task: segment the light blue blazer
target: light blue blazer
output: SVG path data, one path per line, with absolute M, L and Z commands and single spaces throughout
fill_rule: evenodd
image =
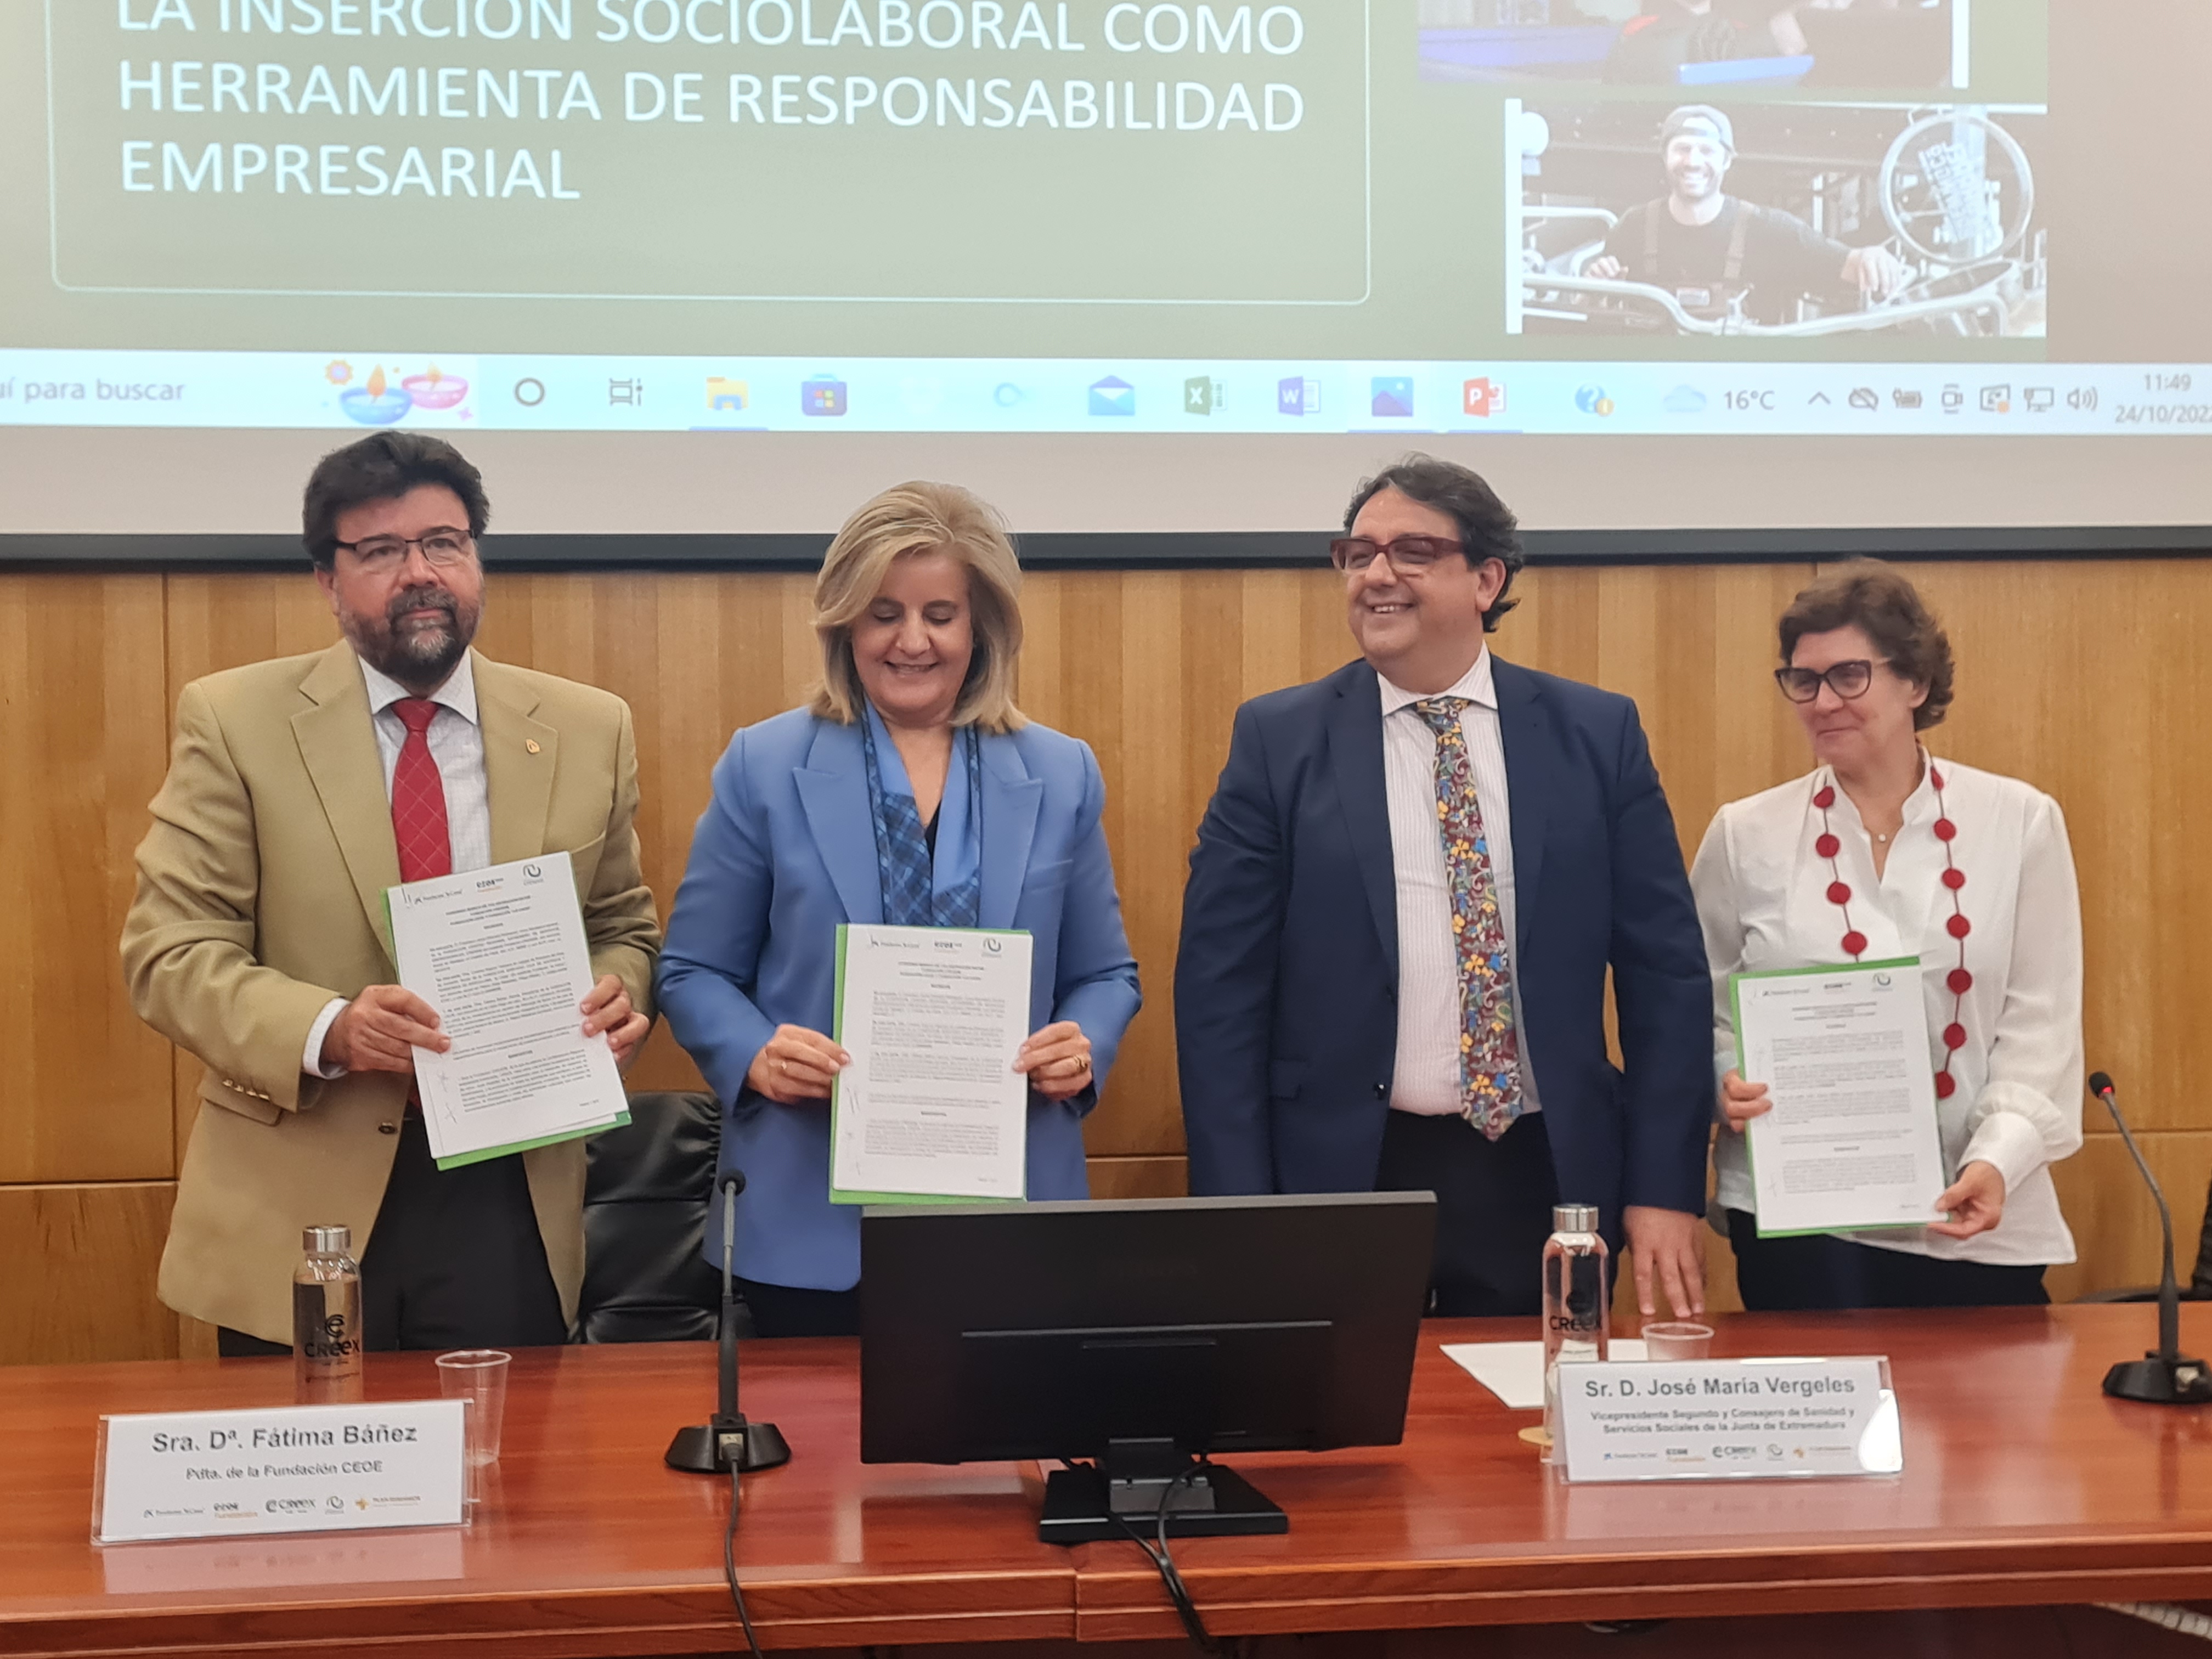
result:
M 741 1168 L 749 1183 L 738 1201 L 735 1269 L 744 1278 L 792 1287 L 844 1291 L 859 1280 L 859 1208 L 829 1202 L 830 1111 L 825 1103 L 778 1105 L 746 1088 L 746 1072 L 780 1024 L 830 1031 L 833 1017 L 836 927 L 882 921 L 880 883 L 860 732 L 800 709 L 738 731 L 714 770 L 712 799 L 699 822 L 656 973 L 658 1005 L 724 1108 L 721 1169 Z M 1081 1126 L 1141 999 L 1102 826 L 1103 779 L 1087 744 L 1034 724 L 1013 733 L 981 739 L 981 925 L 1033 934 L 1032 1030 L 1060 1019 L 1078 1022 L 1093 1046 L 1094 1085 L 1068 1102 L 1030 1103 L 1026 1195 L 1033 1201 L 1088 1197 Z M 720 1266 L 721 1206 L 714 1205 L 706 1254 Z

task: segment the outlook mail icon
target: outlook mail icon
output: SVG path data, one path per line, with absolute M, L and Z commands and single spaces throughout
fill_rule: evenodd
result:
M 1410 377 L 1374 377 L 1371 383 L 1371 414 L 1377 418 L 1410 418 L 1414 413 L 1414 380 Z
M 1093 416 L 1133 416 L 1135 411 L 1135 390 L 1131 384 L 1116 376 L 1109 376 L 1091 386 L 1088 393 L 1089 414 Z

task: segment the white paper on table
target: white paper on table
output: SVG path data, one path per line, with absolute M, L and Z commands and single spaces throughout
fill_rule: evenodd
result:
M 896 1201 L 916 1198 L 1022 1199 L 1025 1189 L 1028 1084 L 1011 1067 L 1029 1031 L 1033 941 L 1026 933 L 849 925 L 839 927 L 836 1039 L 852 1058 L 834 1087 L 831 1197 L 843 1202 Z
M 1939 1218 L 1935 1201 L 1948 1186 L 1938 1133 L 1923 971 L 1917 957 L 1854 965 L 1735 975 L 1732 987 L 1741 1076 L 1768 1086 L 1774 1108 L 1747 1126 L 1759 1236 L 1923 1225 Z
M 580 1006 L 594 981 L 568 854 L 558 853 L 394 888 L 389 893 L 393 946 L 401 983 L 431 1005 L 453 1046 L 445 1054 L 415 1048 L 415 1068 L 431 1152 L 443 1167 L 577 1136 L 627 1121 L 627 1097 L 605 1035 L 585 1037 Z
M 1541 1410 L 1544 1405 L 1544 1342 L 1540 1340 L 1442 1345 L 1442 1351 L 1511 1409 Z M 1640 1339 L 1618 1339 L 1609 1341 L 1607 1358 L 1610 1361 L 1642 1362 L 1647 1358 L 1646 1344 Z

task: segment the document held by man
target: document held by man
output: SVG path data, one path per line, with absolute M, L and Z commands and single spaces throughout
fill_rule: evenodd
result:
M 1853 965 L 1736 975 L 1732 981 L 1740 1073 L 1747 1081 L 1767 1085 L 1773 1109 L 1748 1123 L 1748 1147 L 1760 1236 L 1923 1225 L 1941 1218 L 1934 1202 L 1948 1187 L 1939 1139 L 1921 963 L 1914 957 Z
M 594 981 L 568 854 L 558 853 L 393 888 L 387 896 L 399 981 L 430 1005 L 452 1046 L 444 1054 L 416 1048 L 415 1069 L 431 1152 L 443 1169 L 586 1134 L 629 1121 L 622 1079 L 605 1035 L 585 1037 L 580 1005 Z
M 836 1081 L 833 1097 L 831 1199 L 842 1204 L 1024 1197 L 1028 1080 L 1011 1067 L 1028 1033 L 1033 943 L 1027 933 L 878 926 L 842 926 L 838 929 L 836 1039 L 852 1058 Z

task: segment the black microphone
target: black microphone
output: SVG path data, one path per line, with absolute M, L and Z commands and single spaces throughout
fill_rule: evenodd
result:
M 2104 1380 L 2103 1392 L 2115 1397 L 2151 1403 L 2197 1404 L 2212 1402 L 2212 1372 L 2203 1360 L 2182 1356 L 2179 1348 L 2179 1292 L 2176 1276 L 2172 1218 L 2165 1196 L 2138 1147 L 2116 1101 L 2114 1085 L 2107 1073 L 2097 1072 L 2088 1078 L 2089 1091 L 2106 1105 L 2136 1166 L 2156 1202 L 2162 1228 L 2163 1264 L 2159 1295 L 2159 1346 L 2141 1360 L 2114 1364 Z
M 736 1200 L 746 1183 L 743 1172 L 732 1170 L 720 1178 L 723 1198 L 722 1289 L 720 1313 L 718 1368 L 718 1410 L 708 1424 L 679 1429 L 668 1448 L 665 1460 L 670 1468 L 701 1474 L 757 1471 L 777 1467 L 789 1461 L 791 1449 L 776 1425 L 766 1423 L 748 1424 L 738 1408 L 738 1302 L 732 1280 Z

